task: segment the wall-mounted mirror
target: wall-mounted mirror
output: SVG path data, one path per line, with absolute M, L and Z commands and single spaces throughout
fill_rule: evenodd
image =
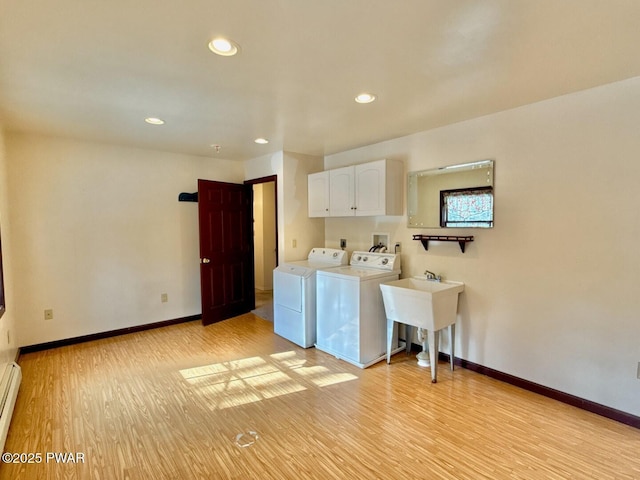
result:
M 493 228 L 493 212 L 494 160 L 483 160 L 422 171 L 409 172 L 408 177 L 407 201 L 408 209 L 408 227 L 415 228 Z

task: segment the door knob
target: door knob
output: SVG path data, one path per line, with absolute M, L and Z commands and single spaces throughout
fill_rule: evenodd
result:
M 207 264 L 210 263 L 210 259 L 208 258 L 203 258 L 199 261 L 203 264 Z

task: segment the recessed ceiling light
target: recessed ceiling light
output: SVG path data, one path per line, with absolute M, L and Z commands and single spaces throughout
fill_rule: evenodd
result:
M 154 125 L 162 125 L 165 123 L 162 119 L 154 117 L 147 117 L 146 119 L 145 117 L 145 122 Z
M 254 141 L 255 143 L 260 144 L 267 144 L 270 142 L 267 139 L 263 138 L 256 138 Z
M 239 45 L 231 40 L 221 37 L 213 39 L 208 46 L 212 52 L 222 56 L 231 56 L 236 55 L 239 51 Z
M 369 93 L 361 93 L 355 97 L 355 101 L 358 103 L 363 103 L 361 104 L 369 103 L 373 102 L 376 98 L 376 95 Z

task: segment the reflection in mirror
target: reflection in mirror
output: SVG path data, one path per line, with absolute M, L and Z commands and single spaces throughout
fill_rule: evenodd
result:
M 494 161 L 489 159 L 480 161 L 408 173 L 408 227 L 417 228 L 493 228 L 493 210 Z

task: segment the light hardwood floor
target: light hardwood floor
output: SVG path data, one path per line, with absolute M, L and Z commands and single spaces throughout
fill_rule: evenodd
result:
M 197 321 L 25 355 L 20 360 L 24 376 L 5 450 L 9 452 L 42 453 L 43 463 L 0 465 L 0 479 L 371 479 L 640 479 L 640 434 L 639 430 L 459 368 L 452 374 L 443 362 L 438 384 L 430 384 L 428 371 L 417 367 L 414 357 L 396 354 L 389 366 L 384 363 L 362 370 L 314 349 L 304 350 L 273 334 L 273 324 L 249 314 L 206 327 Z M 83 452 L 85 463 L 46 463 L 46 452 Z

